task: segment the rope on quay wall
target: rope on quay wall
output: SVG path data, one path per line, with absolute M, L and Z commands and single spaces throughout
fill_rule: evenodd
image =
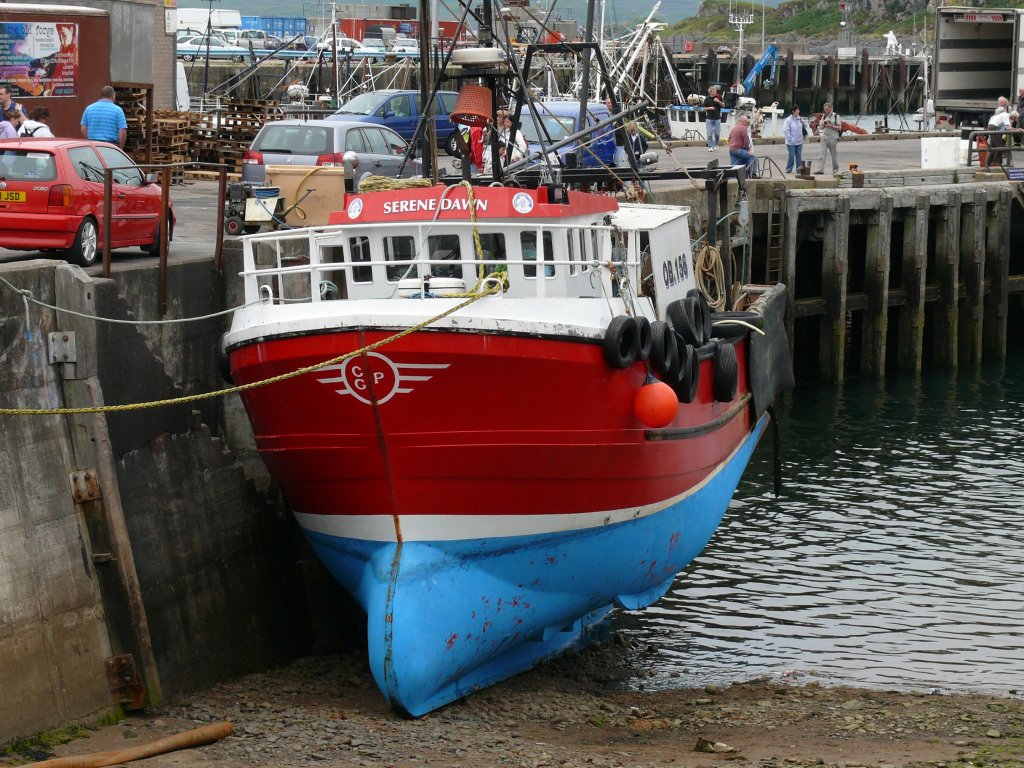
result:
M 0 408 L 0 415 L 26 416 L 31 415 L 65 415 L 93 413 L 125 412 L 174 405 L 186 404 L 242 392 L 297 377 L 328 366 L 335 365 L 349 359 L 377 349 L 418 331 L 435 322 L 455 313 L 481 299 L 492 295 L 502 290 L 501 284 L 488 284 L 477 294 L 441 313 L 424 321 L 383 339 L 360 348 L 313 365 L 307 366 L 269 378 L 210 392 L 153 401 L 118 405 L 69 408 L 26 409 Z
M 260 301 L 251 302 L 237 307 L 205 315 L 192 317 L 158 320 L 126 320 L 92 315 L 49 304 L 35 298 L 30 290 L 17 287 L 1 276 L 0 283 L 15 293 L 20 295 L 25 303 L 26 315 L 26 335 L 31 338 L 28 326 L 28 304 L 32 303 L 57 312 L 86 319 L 114 324 L 137 325 L 165 325 L 206 320 L 229 314 L 246 307 L 261 303 Z

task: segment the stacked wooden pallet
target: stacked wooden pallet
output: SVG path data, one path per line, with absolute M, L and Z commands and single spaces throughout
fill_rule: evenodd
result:
M 145 154 L 146 126 L 146 92 L 142 89 L 123 89 L 117 89 L 116 102 L 124 111 L 127 123 L 127 137 L 124 149 L 138 162 L 143 160 Z
M 275 102 L 243 99 L 223 99 L 221 103 L 221 108 L 214 122 L 216 127 L 215 138 L 219 155 L 218 162 L 229 166 L 229 171 L 240 172 L 244 154 L 265 122 L 281 118 L 282 114 L 279 106 Z

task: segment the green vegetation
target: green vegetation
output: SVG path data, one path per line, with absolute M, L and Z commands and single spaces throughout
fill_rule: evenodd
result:
M 934 16 L 926 11 L 926 0 L 886 0 L 876 5 L 879 11 L 872 10 L 869 0 L 847 0 L 848 20 L 853 31 L 855 44 L 862 45 L 868 40 L 881 47 L 883 34 L 892 29 L 901 41 L 909 43 L 915 30 L 919 40 L 930 39 Z M 833 40 L 837 38 L 844 12 L 839 7 L 840 0 L 791 0 L 765 9 L 765 37 L 779 42 L 803 40 Z M 695 15 L 673 24 L 665 30 L 664 36 L 678 35 L 701 41 L 708 40 L 731 42 L 737 37 L 736 29 L 728 21 L 730 4 L 722 0 L 706 0 Z M 735 12 L 752 14 L 756 22 L 751 28 L 760 32 L 761 3 L 735 3 L 731 5 Z M 964 0 L 962 4 L 980 7 L 1024 7 L 1024 0 L 985 0 L 981 2 Z
M 21 758 L 25 762 L 32 762 L 49 758 L 53 756 L 53 748 L 71 741 L 88 736 L 90 731 L 80 725 L 73 725 L 67 727 L 46 732 L 29 739 L 19 740 L 8 745 L 1 754 L 16 759 Z

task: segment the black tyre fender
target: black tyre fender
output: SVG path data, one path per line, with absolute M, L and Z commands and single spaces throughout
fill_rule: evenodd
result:
M 731 402 L 736 396 L 738 385 L 738 366 L 736 350 L 732 343 L 719 343 L 713 360 L 713 375 L 712 390 L 715 400 L 719 402 Z
M 697 334 L 693 312 L 694 301 L 690 299 L 672 301 L 667 308 L 667 317 L 673 329 L 684 343 L 695 346 L 701 346 Z
M 651 326 L 651 334 L 652 340 L 649 358 L 651 366 L 655 373 L 667 381 L 668 374 L 673 369 L 678 357 L 675 335 L 670 325 L 664 321 L 655 321 Z
M 635 320 L 638 331 L 638 346 L 637 359 L 643 361 L 648 360 L 651 354 L 653 344 L 653 340 L 650 321 L 645 317 L 636 315 Z
M 680 402 L 685 403 L 691 403 L 695 399 L 699 383 L 700 363 L 698 353 L 694 347 L 680 343 L 679 347 L 680 359 L 680 371 L 673 388 Z
M 607 364 L 613 369 L 626 369 L 636 361 L 639 348 L 639 332 L 635 319 L 625 315 L 619 315 L 612 319 L 605 333 L 603 348 L 604 358 Z
M 694 298 L 697 308 L 695 315 L 698 334 L 703 335 L 702 344 L 707 342 L 712 336 L 712 330 L 711 309 L 703 292 L 696 288 L 688 291 L 687 298 Z
M 101 251 L 99 245 L 99 230 L 96 220 L 87 215 L 81 222 L 72 245 L 67 252 L 68 257 L 76 263 L 83 267 L 89 267 L 96 263 L 101 256 Z
M 233 236 L 241 235 L 244 231 L 244 222 L 239 216 L 230 216 L 225 218 L 224 225 L 224 230 L 226 234 Z

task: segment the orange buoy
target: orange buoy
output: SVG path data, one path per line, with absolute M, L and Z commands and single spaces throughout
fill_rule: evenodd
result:
M 987 157 L 987 148 L 988 144 L 985 136 L 978 136 L 976 139 L 976 144 L 978 152 L 979 161 L 979 165 L 984 169 L 986 165 Z
M 666 426 L 674 420 L 678 409 L 678 399 L 676 394 L 670 386 L 662 381 L 655 380 L 642 386 L 636 393 L 633 406 L 634 413 L 640 422 L 651 428 L 658 428 Z

